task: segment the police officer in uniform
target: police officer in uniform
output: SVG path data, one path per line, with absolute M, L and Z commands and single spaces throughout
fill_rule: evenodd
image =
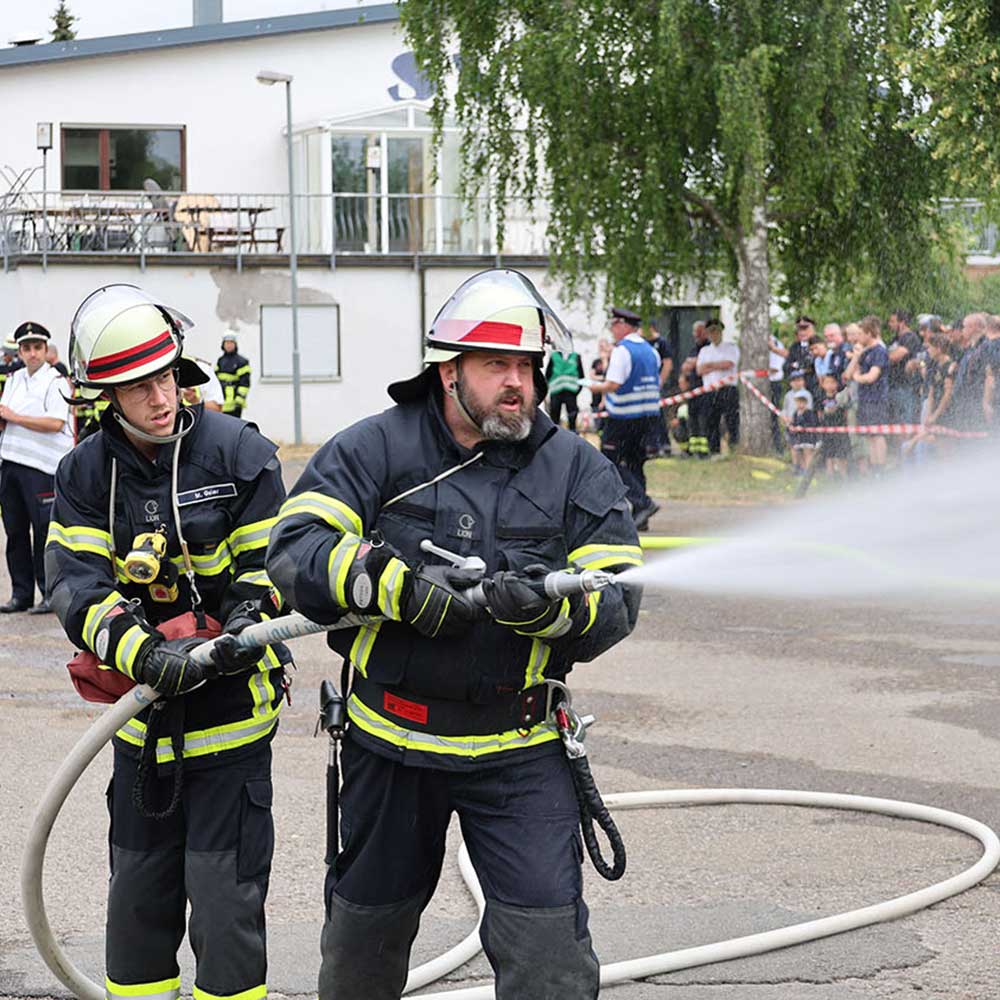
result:
M 412 940 L 439 878 L 450 814 L 456 812 L 487 900 L 480 938 L 497 976 L 497 1000 L 562 995 L 580 1000 L 597 996 L 599 967 L 591 945 L 582 890 L 578 808 L 564 751 L 546 716 L 545 678 L 563 679 L 577 661 L 589 661 L 627 635 L 635 624 L 640 594 L 620 587 L 568 600 L 539 598 L 523 582 L 523 573 L 568 567 L 621 569 L 642 562 L 623 487 L 615 468 L 581 438 L 557 426 L 536 406 L 546 389 L 540 372 L 546 340 L 571 351 L 564 328 L 528 280 L 516 271 L 491 269 L 465 281 L 439 313 L 428 335 L 423 373 L 388 389 L 396 405 L 339 433 L 314 456 L 280 511 L 268 551 L 267 570 L 287 601 L 314 621 L 331 622 L 348 610 L 385 617 L 372 627 L 329 633 L 329 645 L 353 666 L 341 801 L 343 849 L 327 872 L 319 1000 L 397 1000 L 403 990 Z M 478 609 L 464 594 L 469 575 L 421 548 L 422 541 L 486 562 L 489 609 Z
M 270 529 L 284 493 L 275 446 L 252 426 L 198 406 L 180 407 L 179 389 L 204 382 L 204 372 L 182 356 L 183 333 L 191 321 L 132 286 L 111 284 L 87 296 L 73 320 L 69 358 L 74 380 L 84 396 L 105 395 L 109 401 L 99 428 L 60 463 L 46 557 L 49 598 L 71 642 L 126 678 L 151 685 L 165 697 L 122 727 L 114 738 L 114 771 L 109 791 L 111 868 L 106 929 L 106 997 L 113 999 L 175 1000 L 181 994 L 177 955 L 190 903 L 189 939 L 197 961 L 195 998 L 265 997 L 266 969 L 264 913 L 273 843 L 270 743 L 283 697 L 283 646 L 236 651 L 227 635 L 215 647 L 213 671 L 221 675 L 199 687 L 208 674 L 188 654 L 199 641 L 190 632 L 218 621 L 231 634 L 275 610 L 263 562 Z M 139 577 L 129 565 L 139 555 L 153 567 Z
M 224 391 L 223 412 L 239 418 L 245 408 L 250 387 L 251 369 L 248 360 L 237 352 L 237 341 L 234 334 L 225 334 L 221 344 L 222 354 L 217 361 L 215 371 Z
M 608 415 L 602 437 L 602 452 L 617 465 L 628 490 L 628 499 L 632 507 L 632 515 L 638 530 L 645 530 L 651 517 L 659 508 L 659 504 L 650 498 L 646 491 L 644 465 L 649 455 L 647 444 L 655 439 L 657 423 L 662 420 L 660 404 L 660 356 L 640 334 L 641 318 L 628 309 L 612 308 L 611 313 L 611 331 L 616 341 L 603 383 L 591 383 L 591 390 L 605 394 L 605 404 Z
M 16 329 L 14 339 L 22 365 L 7 378 L 0 399 L 0 428 L 4 428 L 0 441 L 0 504 L 7 541 L 6 558 L 12 585 L 12 598 L 0 607 L 0 614 L 30 610 L 31 614 L 44 614 L 50 610 L 45 595 L 44 548 L 53 498 L 53 477 L 60 459 L 73 445 L 69 422 L 68 406 L 63 393 L 68 390 L 62 376 L 45 361 L 50 332 L 40 324 L 26 321 Z M 36 606 L 34 599 L 36 583 L 42 599 Z

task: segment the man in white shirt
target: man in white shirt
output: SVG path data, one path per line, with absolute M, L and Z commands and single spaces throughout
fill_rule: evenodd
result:
M 54 494 L 54 474 L 60 459 L 73 447 L 66 396 L 71 392 L 62 376 L 45 361 L 50 332 L 39 323 L 25 322 L 13 334 L 23 366 L 7 379 L 0 402 L 0 460 L 0 504 L 7 541 L 6 558 L 12 585 L 12 598 L 0 607 L 0 613 L 27 611 L 34 614 L 48 613 L 50 609 L 45 599 L 43 553 Z M 41 603 L 34 605 L 34 592 L 36 583 L 42 595 Z
M 698 354 L 696 370 L 706 388 L 718 386 L 738 373 L 739 349 L 735 343 L 721 341 L 724 325 L 720 319 L 711 319 L 705 325 L 711 341 L 703 347 Z M 723 385 L 710 394 L 711 408 L 708 413 L 707 430 L 709 449 L 712 455 L 720 454 L 721 438 L 721 419 L 725 418 L 730 450 L 739 444 L 739 395 L 736 383 Z

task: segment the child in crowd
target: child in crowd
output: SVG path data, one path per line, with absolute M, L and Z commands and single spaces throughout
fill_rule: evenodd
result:
M 838 398 L 840 383 L 836 375 L 827 374 L 822 376 L 820 383 L 823 394 L 818 407 L 818 424 L 823 427 L 847 427 L 847 407 Z M 833 433 L 822 436 L 817 454 L 825 462 L 825 470 L 828 475 L 842 478 L 846 476 L 848 460 L 850 456 L 850 442 L 848 433 Z
M 805 387 L 806 381 L 805 373 L 800 369 L 793 369 L 789 375 L 789 382 L 790 388 L 785 395 L 782 406 L 782 414 L 786 424 L 790 423 L 796 412 L 796 393 L 805 391 L 807 402 L 807 409 L 813 409 L 813 396 Z
M 817 444 L 817 435 L 802 431 L 793 431 L 790 435 L 793 475 L 800 476 L 805 474 L 811 466 Z M 792 428 L 808 428 L 818 426 L 816 413 L 811 407 L 811 395 L 805 388 L 791 392 L 795 411 L 789 423 Z

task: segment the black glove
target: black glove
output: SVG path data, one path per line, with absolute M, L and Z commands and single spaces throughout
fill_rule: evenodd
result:
M 481 576 L 477 571 L 464 570 L 449 566 L 419 564 L 407 574 L 404 592 L 400 602 L 402 618 L 425 636 L 432 637 L 455 636 L 469 629 L 477 619 L 479 609 L 470 599 L 466 591 L 480 582 Z
M 549 598 L 540 586 L 549 570 L 541 564 L 533 564 L 520 571 L 500 571 L 483 581 L 483 591 L 487 600 L 487 610 L 497 623 L 534 634 L 545 630 L 555 622 L 563 601 L 561 597 Z
M 363 540 L 361 549 L 355 557 L 348 571 L 344 593 L 348 609 L 353 612 L 364 614 L 380 614 L 382 610 L 378 603 L 380 579 L 392 558 L 399 558 L 398 552 L 388 544 L 371 545 L 368 541 Z M 403 587 L 403 574 L 399 573 L 396 585 Z
M 220 675 L 234 674 L 252 670 L 265 653 L 265 646 L 255 645 L 244 648 L 237 648 L 234 637 L 247 627 L 263 620 L 258 601 L 247 600 L 236 606 L 230 614 L 223 627 L 224 634 L 216 639 L 212 647 L 211 654 L 212 662 Z
M 191 690 L 205 680 L 205 669 L 190 657 L 189 652 L 206 641 L 197 637 L 186 637 L 177 639 L 154 641 L 147 644 L 134 669 L 134 675 L 139 681 L 152 687 L 163 696 L 168 697 L 179 695 Z

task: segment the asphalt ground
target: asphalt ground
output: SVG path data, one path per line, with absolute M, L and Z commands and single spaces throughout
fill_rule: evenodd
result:
M 771 601 L 647 590 L 638 627 L 629 640 L 571 675 L 577 705 L 598 717 L 587 741 L 595 777 L 604 793 L 654 789 L 738 786 L 845 792 L 914 801 L 963 812 L 1000 830 L 997 736 L 1000 711 L 1000 612 L 986 603 L 949 612 L 929 600 L 899 608 L 848 602 Z M 889 899 L 952 876 L 974 863 L 981 850 L 974 840 L 938 827 L 856 813 L 770 806 L 720 806 L 621 813 L 617 819 L 629 850 L 629 869 L 621 882 L 605 883 L 587 866 L 586 886 L 596 950 L 606 963 L 761 931 Z M 623 1000 L 871 1000 L 892 997 L 979 1000 L 1000 996 L 996 941 L 1000 915 L 1000 876 L 995 874 L 977 888 L 907 918 L 762 956 L 664 975 L 602 992 Z M 33 949 L 21 910 L 18 866 L 32 815 L 47 782 L 100 709 L 77 699 L 63 666 L 71 653 L 55 617 L 0 617 L 0 789 L 3 794 L 0 879 L 0 998 L 67 996 Z M 274 747 L 276 849 L 268 905 L 271 994 L 307 997 L 315 992 L 322 907 L 326 738 L 314 739 L 318 683 L 340 671 L 320 636 L 296 641 L 297 675 Z M 104 792 L 111 769 L 106 749 L 86 772 L 58 818 L 47 854 L 45 897 L 51 924 L 75 963 L 93 980 L 101 982 L 107 855 Z M 454 866 L 455 838 L 440 887 L 424 918 L 413 957 L 425 961 L 462 939 L 474 923 L 474 909 Z M 757 513 L 750 507 L 666 504 L 651 526 L 656 533 L 689 535 L 736 527 Z M 490 970 L 481 955 L 431 989 L 483 983 Z M 190 995 L 193 963 L 184 946 L 184 993 Z M 0 568 L 0 600 L 10 594 L 4 569 Z

